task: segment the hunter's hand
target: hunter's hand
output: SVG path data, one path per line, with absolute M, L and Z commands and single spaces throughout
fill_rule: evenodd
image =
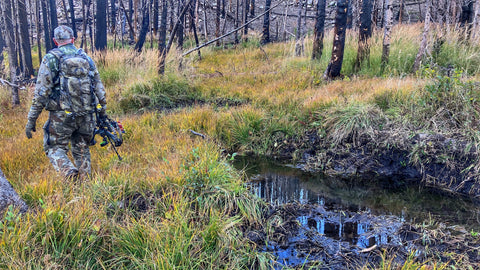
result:
M 35 128 L 36 124 L 35 121 L 29 120 L 27 123 L 25 130 L 26 135 L 28 139 L 31 139 L 32 137 L 32 132 L 36 132 L 36 126 Z

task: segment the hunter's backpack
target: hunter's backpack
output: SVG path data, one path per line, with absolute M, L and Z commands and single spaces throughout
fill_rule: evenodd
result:
M 61 110 L 63 110 L 68 114 L 81 116 L 94 111 L 96 102 L 93 88 L 94 68 L 93 64 L 81 49 L 77 50 L 75 54 L 65 54 L 58 48 L 50 51 L 58 60 L 58 74 L 54 81 L 58 85 L 54 90 L 54 97 Z

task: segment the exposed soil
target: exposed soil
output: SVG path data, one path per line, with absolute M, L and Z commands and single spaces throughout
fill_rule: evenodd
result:
M 391 130 L 377 131 L 373 134 L 363 134 L 355 138 L 348 138 L 344 142 L 332 146 L 331 140 L 318 134 L 316 130 L 310 130 L 299 138 L 286 140 L 280 136 L 277 140 L 277 147 L 272 150 L 272 155 L 281 159 L 296 159 L 305 171 L 318 172 L 331 176 L 342 178 L 349 178 L 387 180 L 394 186 L 406 182 L 432 187 L 445 192 L 457 194 L 477 199 L 480 199 L 479 167 L 479 158 L 475 144 L 457 135 L 449 137 L 441 134 L 432 134 L 399 132 Z

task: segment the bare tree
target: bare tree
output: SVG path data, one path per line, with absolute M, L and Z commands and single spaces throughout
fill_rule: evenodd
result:
M 393 23 L 393 6 L 391 0 L 385 0 L 385 7 L 386 5 L 385 13 L 384 18 L 385 16 L 385 23 L 384 32 L 383 45 L 382 56 L 381 67 L 382 71 L 384 70 L 389 61 L 390 48 L 391 40 L 391 31 Z
M 52 32 L 49 18 L 48 7 L 48 0 L 38 0 L 41 1 L 42 15 L 43 24 L 44 28 L 45 46 L 47 51 L 51 50 L 54 46 L 52 39 L 53 35 L 51 35 Z
M 165 71 L 165 63 L 167 51 L 166 48 L 166 43 L 167 21 L 167 15 L 168 5 L 167 0 L 162 0 L 162 9 L 160 22 L 159 33 L 159 41 L 158 45 L 159 53 L 159 67 L 158 74 L 163 75 Z
M 262 38 L 261 42 L 262 44 L 266 44 L 270 42 L 270 13 L 268 10 L 270 9 L 271 5 L 271 0 L 265 0 L 265 10 L 268 11 L 264 16 L 263 29 L 262 34 Z
M 17 5 L 17 13 L 18 15 L 20 35 L 19 35 L 23 67 L 22 68 L 25 78 L 29 78 L 34 75 L 34 71 L 32 62 L 31 47 L 29 36 L 28 23 L 28 18 L 26 9 L 25 0 L 18 0 Z
M 146 40 L 146 36 L 148 32 L 150 19 L 149 14 L 148 0 L 143 0 L 142 7 L 142 26 L 139 35 L 138 40 L 135 45 L 135 48 L 134 48 L 137 52 L 141 52 L 142 49 L 145 41 Z
M 295 50 L 295 54 L 296 56 L 300 56 L 303 55 L 304 49 L 303 39 L 302 30 L 302 20 L 303 2 L 305 2 L 301 0 L 298 4 L 298 8 L 297 27 L 296 39 Z
M 17 77 L 17 72 L 18 64 L 17 53 L 15 43 L 15 33 L 13 23 L 12 3 L 11 0 L 4 0 L 2 4 L 2 12 L 4 23 L 1 25 L 5 28 L 3 29 L 6 45 L 7 43 L 10 75 L 11 87 L 12 103 L 15 107 L 20 104 L 18 89 L 18 85 L 16 85 Z
M 325 23 L 326 0 L 318 0 L 317 2 L 316 11 L 316 15 L 314 31 L 314 36 L 312 54 L 312 59 L 320 59 L 322 55 L 323 47 L 323 43 Z
M 480 35 L 480 3 L 479 1 L 475 1 L 475 5 L 474 9 L 475 11 L 473 21 L 472 37 L 472 41 L 477 41 L 477 40 Z
M 340 76 L 340 72 L 342 67 L 346 34 L 347 15 L 348 7 L 348 0 L 337 0 L 337 8 L 335 20 L 333 46 L 331 59 L 324 74 L 324 79 L 333 79 Z
M 419 50 L 415 59 L 414 66 L 413 64 L 412 72 L 415 73 L 419 68 L 427 50 L 428 37 L 430 30 L 431 18 L 431 14 L 432 0 L 427 0 L 425 4 L 425 16 L 424 29 L 422 37 L 422 39 Z
M 55 28 L 58 26 L 57 9 L 56 0 L 49 0 L 49 7 L 50 17 L 49 15 L 50 21 L 51 31 L 49 36 L 50 38 L 50 40 L 54 33 L 53 33 Z
M 102 51 L 106 49 L 107 47 L 107 0 L 97 0 L 96 3 L 96 12 L 95 16 L 96 20 L 95 35 L 95 49 L 98 50 Z
M 369 44 L 369 40 L 372 34 L 371 20 L 372 10 L 372 4 L 371 0 L 362 0 L 362 7 L 360 13 L 360 23 L 359 32 L 358 49 L 357 56 L 355 64 L 355 71 L 360 70 L 361 65 L 363 61 L 369 57 L 370 51 Z
M 69 9 L 71 21 L 71 26 L 74 33 L 74 37 L 77 38 L 78 36 L 76 26 L 76 22 L 74 4 L 73 0 L 69 0 Z

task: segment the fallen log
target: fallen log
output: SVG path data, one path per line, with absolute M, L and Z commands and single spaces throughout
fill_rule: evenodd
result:
M 0 170 L 0 214 L 3 214 L 6 209 L 11 205 L 12 205 L 16 208 L 21 212 L 25 212 L 29 209 L 28 208 L 27 204 L 23 201 L 6 178 L 1 169 Z

